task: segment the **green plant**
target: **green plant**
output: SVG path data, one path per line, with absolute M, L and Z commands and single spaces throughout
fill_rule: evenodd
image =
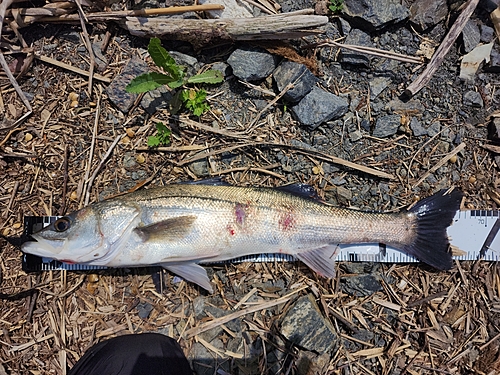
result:
M 333 13 L 337 13 L 341 11 L 343 9 L 344 1 L 345 0 L 330 0 L 330 3 L 329 8 Z
M 197 84 L 215 84 L 223 81 L 223 76 L 221 72 L 217 70 L 209 70 L 199 74 L 190 77 L 186 77 L 185 68 L 177 64 L 167 51 L 161 45 L 159 38 L 152 38 L 149 43 L 148 47 L 148 51 L 153 61 L 164 73 L 150 72 L 141 75 L 133 79 L 126 87 L 126 91 L 130 93 L 142 93 L 153 90 L 163 85 L 167 85 L 172 89 L 176 89 L 182 86 Z M 209 109 L 206 99 L 207 94 L 205 90 L 184 87 L 177 92 L 171 103 L 172 113 L 177 113 L 183 106 L 197 116 L 199 116 Z
M 150 147 L 156 147 L 162 145 L 167 145 L 171 142 L 170 141 L 171 130 L 166 127 L 162 122 L 157 122 L 156 124 L 157 134 L 153 136 L 149 136 L 148 139 L 147 145 Z

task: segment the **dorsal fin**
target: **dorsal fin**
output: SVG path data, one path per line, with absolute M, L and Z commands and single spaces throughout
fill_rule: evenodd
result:
M 320 201 L 321 199 L 317 193 L 313 186 L 303 183 L 293 183 L 295 184 L 286 185 L 278 187 L 276 189 L 304 198 L 316 200 Z

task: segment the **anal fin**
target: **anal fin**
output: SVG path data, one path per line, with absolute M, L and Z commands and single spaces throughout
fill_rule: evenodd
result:
M 188 281 L 192 282 L 200 286 L 205 289 L 211 293 L 213 293 L 213 289 L 211 285 L 207 274 L 205 268 L 195 263 L 186 262 L 184 263 L 165 263 L 161 264 L 162 267 L 174 273 Z
M 327 245 L 322 247 L 296 254 L 295 255 L 304 263 L 313 270 L 324 277 L 331 278 L 335 277 L 335 260 L 338 253 L 339 249 L 337 245 Z

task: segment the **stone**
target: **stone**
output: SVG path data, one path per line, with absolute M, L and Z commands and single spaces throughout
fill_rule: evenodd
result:
M 349 205 L 350 202 L 352 198 L 352 194 L 351 190 L 348 189 L 341 186 L 338 186 L 336 190 L 338 202 L 343 205 Z
M 200 159 L 202 160 L 195 161 L 189 164 L 188 166 L 192 173 L 193 173 L 198 177 L 205 177 L 209 175 L 209 169 L 208 162 L 204 159 Z
M 187 68 L 186 72 L 188 77 L 196 74 L 202 66 L 203 64 L 199 63 L 196 58 L 186 54 L 176 51 L 169 51 L 170 56 L 173 58 L 178 65 L 183 66 Z
M 431 137 L 432 137 L 438 134 L 441 130 L 441 125 L 439 121 L 437 121 L 433 123 L 427 128 L 427 134 Z
M 347 100 L 324 90 L 318 87 L 314 87 L 297 105 L 293 106 L 291 110 L 299 122 L 303 125 L 308 126 L 313 130 L 323 123 L 332 119 L 341 117 L 348 111 L 348 104 Z
M 368 55 L 360 53 L 343 48 L 341 56 L 341 62 L 344 63 L 356 65 L 361 65 L 369 67 L 371 59 Z M 359 29 L 352 29 L 348 35 L 345 40 L 345 44 L 349 44 L 361 46 L 374 47 L 374 46 L 369 35 Z
M 343 13 L 349 18 L 351 18 L 351 24 L 355 27 L 359 27 L 367 31 L 378 30 L 382 29 L 390 25 L 403 21 L 409 17 L 409 9 L 405 6 L 401 4 L 399 0 L 387 0 L 383 1 L 377 0 L 358 0 L 354 1 L 344 1 Z
M 370 81 L 369 82 L 370 90 L 370 94 L 371 98 L 375 98 L 376 97 L 384 90 L 386 89 L 391 82 L 391 79 L 387 77 L 375 77 Z
M 424 128 L 419 120 L 415 117 L 413 117 L 410 122 L 409 126 L 413 133 L 413 135 L 419 137 L 427 134 L 427 129 Z
M 477 24 L 474 20 L 469 19 L 465 25 L 462 32 L 462 36 L 464 47 L 465 52 L 468 53 L 472 51 L 476 47 L 479 45 L 481 36 L 479 28 Z
M 304 351 L 300 351 L 296 362 L 297 364 L 297 375 L 311 375 L 322 374 L 327 373 L 328 367 L 330 360 L 330 353 L 324 353 L 320 355 L 310 352 Z
M 467 106 L 479 108 L 483 108 L 484 104 L 483 100 L 479 92 L 471 90 L 466 92 L 465 92 L 463 96 L 463 104 Z
M 276 61 L 275 57 L 263 49 L 247 47 L 248 48 L 241 48 L 234 51 L 229 57 L 227 61 L 231 67 L 235 76 L 244 81 L 254 81 L 263 79 L 270 75 L 276 67 Z
M 382 138 L 390 136 L 396 134 L 397 131 L 401 123 L 401 116 L 396 114 L 381 116 L 377 119 L 373 133 L 374 137 Z
M 489 26 L 482 24 L 480 24 L 480 41 L 484 43 L 489 43 L 493 40 L 495 36 L 495 32 L 493 28 Z
M 332 350 L 337 344 L 337 336 L 333 327 L 330 322 L 323 317 L 312 295 L 308 294 L 307 296 L 300 297 L 287 312 L 281 322 L 280 333 L 288 340 L 298 346 L 307 350 L 322 353 Z
M 380 278 L 372 274 L 361 274 L 353 276 L 343 277 L 340 280 L 341 290 L 345 293 L 356 296 L 368 296 L 380 291 L 384 291 L 380 281 Z
M 294 83 L 294 86 L 284 94 L 283 98 L 291 103 L 296 103 L 302 99 L 306 95 L 310 92 L 318 80 L 305 65 L 290 61 L 284 59 L 273 72 L 273 77 L 280 92 L 290 83 Z
M 362 132 L 358 130 L 352 131 L 354 132 L 349 133 L 350 140 L 353 142 L 355 142 L 363 138 Z
M 500 118 L 494 116 L 488 125 L 488 139 L 489 139 L 495 142 L 499 142 L 500 140 Z
M 140 106 L 152 116 L 158 109 L 164 108 L 168 108 L 169 104 L 173 97 L 172 90 L 171 92 L 165 84 L 154 90 L 146 92 L 141 100 Z
M 142 74 L 146 73 L 149 69 L 147 64 L 143 61 L 135 57 L 133 57 L 127 64 L 121 73 L 114 78 L 106 90 L 109 99 L 121 112 L 126 113 L 131 109 L 138 95 L 126 92 L 125 88 L 129 84 L 131 80 Z
M 417 0 L 410 6 L 410 21 L 416 25 L 420 31 L 424 31 L 434 26 L 445 19 L 448 14 L 448 8 L 446 0 Z
M 138 312 L 138 316 L 142 319 L 147 319 L 153 309 L 153 306 L 150 304 L 146 302 L 142 303 L 139 303 L 136 307 L 136 308 Z

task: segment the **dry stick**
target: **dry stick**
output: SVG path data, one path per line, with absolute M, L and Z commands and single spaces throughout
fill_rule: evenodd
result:
M 88 179 L 92 163 L 98 127 L 100 111 L 101 93 L 100 91 L 97 100 L 96 113 L 95 117 L 94 126 L 89 156 L 88 163 L 85 174 L 84 179 L 84 190 L 82 195 L 82 199 L 84 195 L 85 197 L 84 206 L 88 204 L 90 194 L 87 194 L 88 188 Z M 82 201 L 79 205 L 81 206 Z
M 83 75 L 87 77 L 90 77 L 90 72 L 81 69 L 70 65 L 51 58 L 46 56 L 40 55 L 35 55 L 35 58 L 41 61 L 54 65 L 73 72 L 79 74 Z M 93 78 L 106 83 L 110 83 L 111 79 L 98 74 L 93 74 Z
M 138 10 L 119 11 L 109 12 L 95 12 L 86 14 L 87 22 L 98 22 L 121 19 L 127 17 L 138 17 L 155 16 L 176 14 L 188 12 L 219 10 L 223 10 L 225 6 L 217 4 L 206 4 L 204 5 L 180 6 L 165 8 L 142 9 Z M 69 15 L 64 15 L 56 17 L 43 17 L 37 20 L 37 22 L 55 22 L 74 21 L 78 21 L 78 15 L 71 14 Z
M 424 70 L 407 88 L 404 93 L 406 95 L 410 97 L 414 95 L 428 83 L 441 64 L 451 47 L 459 35 L 478 4 L 479 0 L 469 0 L 463 10 L 438 48 L 435 52 L 427 66 Z
M 90 59 L 89 75 L 88 88 L 89 94 L 89 98 L 93 97 L 92 96 L 92 87 L 93 77 L 95 65 L 95 55 L 93 49 L 86 27 L 86 23 L 88 21 L 82 8 L 80 0 L 75 0 L 77 7 L 83 34 L 86 46 L 88 50 Z
M 190 338 L 208 330 L 219 326 L 239 317 L 258 311 L 265 309 L 284 303 L 288 301 L 296 294 L 303 290 L 308 288 L 308 286 L 304 286 L 284 296 L 271 301 L 266 302 L 226 315 L 208 322 L 203 323 L 197 326 L 185 331 L 186 338 Z
M 413 186 L 413 188 L 414 188 L 424 181 L 428 176 L 442 166 L 447 162 L 454 156 L 465 148 L 465 142 L 464 144 L 463 142 L 459 145 L 453 150 L 445 156 L 436 164 L 423 175 Z
M 68 146 L 66 143 L 64 150 L 63 170 L 64 176 L 63 184 L 62 199 L 61 197 L 62 204 L 59 211 L 59 215 L 61 216 L 65 213 L 66 207 L 67 184 L 68 180 Z
M 295 83 L 297 83 L 304 73 L 293 82 L 290 82 L 287 86 L 262 109 L 257 115 L 248 125 L 248 127 L 247 132 L 250 133 L 254 124 L 258 121 L 259 121 L 261 116 L 282 97 L 287 92 L 294 87 Z
M 86 196 L 85 203 L 87 205 L 90 199 L 90 194 L 91 188 L 96 177 L 101 168 L 108 158 L 117 144 L 126 134 L 122 135 L 118 135 L 106 153 L 102 158 L 98 166 L 94 171 L 90 179 L 89 179 Z
M 423 58 L 396 53 L 392 51 L 388 51 L 376 48 L 370 47 L 339 43 L 330 39 L 329 41 L 316 44 L 306 47 L 308 48 L 312 48 L 328 46 L 332 46 L 347 49 L 366 54 L 373 55 L 378 57 L 387 58 L 404 62 L 414 63 L 419 64 L 423 64 Z
M 251 142 L 247 143 L 239 144 L 216 150 L 213 150 L 207 153 L 200 153 L 188 159 L 183 160 L 177 163 L 179 167 L 184 165 L 203 158 L 219 154 L 225 152 L 229 152 L 235 149 L 246 147 L 268 146 L 269 147 L 284 147 L 293 149 L 305 154 L 313 155 L 317 158 L 321 159 L 369 174 L 388 179 L 395 179 L 395 176 L 375 169 L 354 163 L 328 154 L 315 150 L 293 145 L 281 143 L 265 142 Z M 158 146 L 157 151 L 170 151 Z M 207 149 L 211 148 L 210 146 L 204 148 Z
M 24 93 L 18 84 L 15 78 L 11 72 L 5 59 L 4 55 L 0 51 L 0 64 L 12 85 L 24 104 L 28 111 L 28 112 L 15 121 L 10 127 L 14 127 L 26 119 L 32 112 L 32 108 L 29 102 Z M 13 0 L 3 0 L 0 4 L 0 41 L 4 21 L 7 8 L 13 3 Z

